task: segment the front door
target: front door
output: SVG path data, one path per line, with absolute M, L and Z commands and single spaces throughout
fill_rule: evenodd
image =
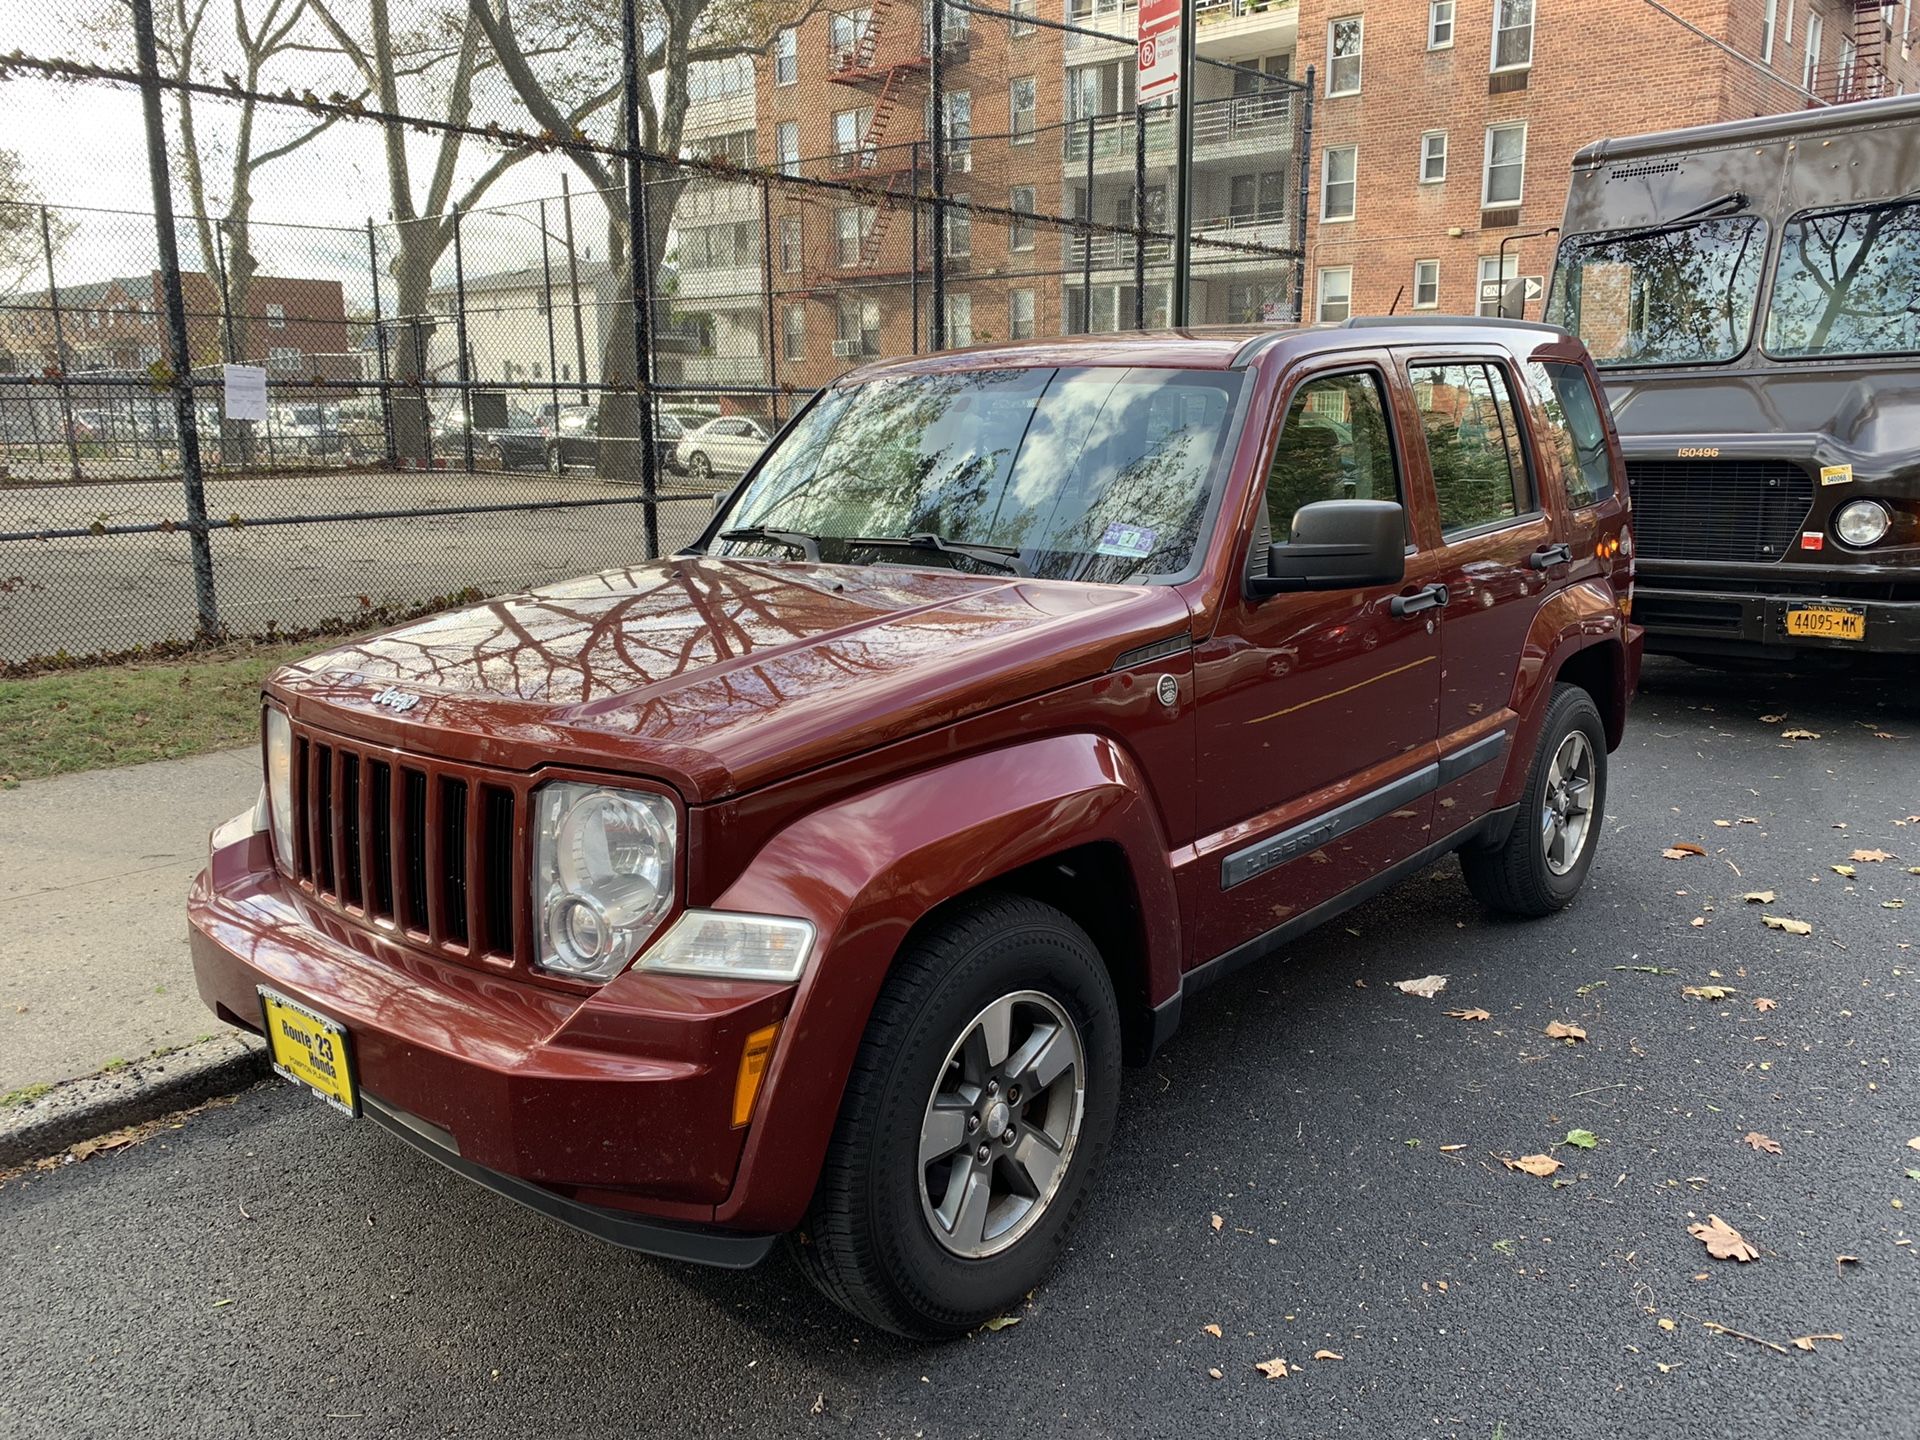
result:
M 1440 608 L 1431 604 L 1439 557 L 1410 545 L 1404 581 L 1396 585 L 1250 599 L 1238 585 L 1225 599 L 1219 625 L 1196 654 L 1198 733 L 1195 878 L 1196 960 L 1211 959 L 1287 923 L 1424 846 L 1432 810 L 1431 765 L 1440 677 Z M 1256 513 L 1248 563 L 1264 568 L 1269 534 L 1284 539 L 1299 506 L 1328 499 L 1407 499 L 1405 414 L 1394 414 L 1385 355 L 1369 363 L 1307 373 L 1294 385 L 1272 453 L 1263 504 Z
M 1445 781 L 1437 797 L 1436 834 L 1478 817 L 1490 804 L 1504 774 L 1517 715 L 1511 707 L 1517 671 L 1543 592 L 1567 574 L 1567 566 L 1553 548 L 1553 524 L 1543 507 L 1522 417 L 1525 406 L 1509 361 L 1502 353 L 1481 355 L 1411 356 L 1406 359 L 1441 534 L 1443 569 L 1439 577 L 1450 593 L 1443 628 L 1439 739 Z

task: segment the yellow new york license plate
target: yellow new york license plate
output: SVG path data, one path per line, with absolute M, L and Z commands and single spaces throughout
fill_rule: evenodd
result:
M 1865 615 L 1861 612 L 1833 606 L 1808 606 L 1787 609 L 1784 625 L 1789 635 L 1857 641 L 1864 639 Z
M 262 985 L 258 991 L 262 1003 L 269 1054 L 274 1070 L 285 1078 L 305 1085 L 324 1101 L 349 1115 L 357 1115 L 358 1101 L 345 1027 Z

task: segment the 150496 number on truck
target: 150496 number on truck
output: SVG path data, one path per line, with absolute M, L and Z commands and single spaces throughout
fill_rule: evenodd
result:
M 491 1188 L 608 1241 L 717 1265 L 755 1264 L 781 1237 L 825 1293 L 875 1325 L 910 1334 L 958 1334 L 1014 1303 L 1043 1278 L 1087 1199 L 1120 1117 L 1119 1069 L 1166 1042 L 1197 991 L 1412 872 L 1457 851 L 1468 886 L 1492 907 L 1537 917 L 1572 901 L 1594 856 L 1642 640 L 1631 619 L 1632 543 L 1619 451 L 1582 346 L 1544 325 L 1465 321 L 1154 334 L 1017 344 L 881 364 L 846 376 L 809 401 L 682 554 L 421 620 L 280 669 L 264 688 L 261 803 L 218 831 L 189 907 L 200 993 L 229 1023 L 266 1032 L 281 1071 Z

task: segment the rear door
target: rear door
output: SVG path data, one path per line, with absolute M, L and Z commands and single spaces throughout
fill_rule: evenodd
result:
M 1438 835 L 1476 818 L 1490 805 L 1503 775 L 1517 717 L 1510 705 L 1529 630 L 1546 593 L 1564 583 L 1572 556 L 1541 498 L 1540 478 L 1534 472 L 1523 388 L 1505 351 L 1476 347 L 1469 352 L 1410 353 L 1402 358 L 1417 415 L 1423 468 L 1440 534 L 1440 582 L 1446 586 L 1438 724 L 1441 782 L 1434 830 Z

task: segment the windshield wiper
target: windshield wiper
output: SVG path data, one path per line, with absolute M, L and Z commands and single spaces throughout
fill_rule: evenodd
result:
M 889 537 L 854 537 L 845 542 L 851 546 L 870 546 L 930 550 L 938 553 L 962 556 L 1016 575 L 1026 576 L 1031 573 L 1016 548 L 970 542 L 953 541 L 932 532 L 916 532 L 905 535 Z
M 1747 208 L 1750 199 L 1744 192 L 1733 190 L 1672 218 L 1647 226 L 1620 232 L 1603 233 L 1598 237 L 1610 245 L 1651 237 L 1727 211 L 1737 211 Z
M 777 544 L 799 553 L 808 562 L 819 563 L 821 558 L 817 536 L 804 532 L 755 525 L 720 531 L 716 538 L 732 542 L 756 542 Z

